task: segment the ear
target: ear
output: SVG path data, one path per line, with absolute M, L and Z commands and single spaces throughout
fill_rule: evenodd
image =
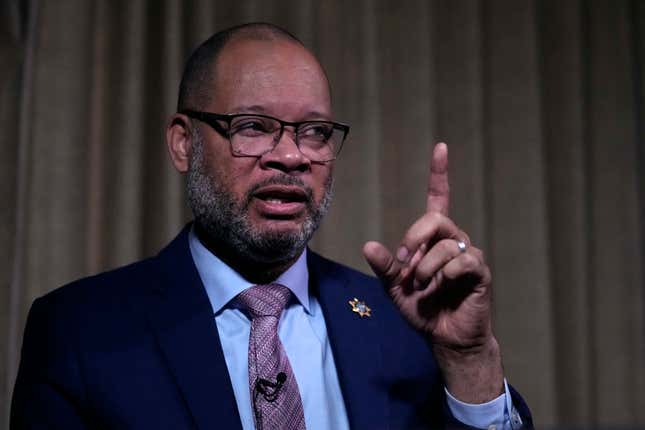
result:
M 166 131 L 166 141 L 171 160 L 177 171 L 184 174 L 188 171 L 190 156 L 192 149 L 192 141 L 191 124 L 187 116 L 182 114 L 176 113 L 169 120 Z

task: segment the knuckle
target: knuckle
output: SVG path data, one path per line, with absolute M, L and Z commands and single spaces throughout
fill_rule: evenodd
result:
M 423 268 L 419 267 L 415 270 L 414 277 L 420 284 L 427 284 L 433 276 L 434 274 L 432 271 L 427 268 Z
M 446 217 L 442 214 L 439 212 L 431 212 L 429 215 L 430 218 L 433 223 L 441 223 Z
M 478 258 L 482 265 L 487 265 L 485 255 L 483 251 L 477 248 L 476 249 L 476 257 Z
M 429 212 L 427 213 L 422 217 L 428 225 L 433 226 L 441 222 L 441 221 L 444 217 L 441 213 L 432 211 L 434 212 Z
M 439 220 L 442 216 L 437 213 L 426 213 L 413 224 L 406 232 L 403 239 L 402 244 L 407 246 L 411 250 L 420 244 L 419 243 L 433 236 L 436 232 Z
M 440 253 L 444 256 L 448 257 L 451 253 L 452 254 L 454 250 L 455 244 L 454 240 L 450 239 L 443 239 L 438 242 L 437 242 L 435 246 Z
M 420 261 L 414 270 L 414 277 L 419 281 L 430 280 L 435 274 L 437 270 L 437 262 L 430 258 L 426 257 Z
M 406 232 L 403 239 L 403 244 L 408 246 L 408 248 L 413 245 L 421 239 L 418 238 L 422 237 L 422 233 L 424 230 L 423 217 L 414 223 Z
M 467 253 L 463 255 L 462 259 L 464 268 L 469 271 L 472 271 L 478 268 L 481 264 L 478 258 L 471 254 Z
M 492 280 L 492 275 L 490 270 L 487 266 L 484 268 L 484 272 L 482 278 L 482 283 L 486 284 L 490 284 Z

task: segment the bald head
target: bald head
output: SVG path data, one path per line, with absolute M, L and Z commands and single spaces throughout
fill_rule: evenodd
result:
M 214 95 L 217 91 L 216 86 L 217 65 L 222 53 L 232 42 L 241 41 L 283 42 L 296 45 L 308 52 L 300 40 L 288 31 L 269 23 L 250 23 L 240 25 L 218 32 L 205 41 L 192 53 L 185 66 L 181 81 L 177 108 L 179 112 L 186 109 L 202 110 L 211 103 Z

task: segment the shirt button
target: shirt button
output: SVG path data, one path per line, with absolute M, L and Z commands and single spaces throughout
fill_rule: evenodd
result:
M 511 414 L 511 420 L 512 428 L 520 428 L 522 424 L 522 421 L 518 413 L 514 408 Z

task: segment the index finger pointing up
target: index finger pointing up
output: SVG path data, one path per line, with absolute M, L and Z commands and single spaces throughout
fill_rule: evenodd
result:
M 447 217 L 449 210 L 449 191 L 448 168 L 448 149 L 446 143 L 440 142 L 434 146 L 430 164 L 430 171 L 427 196 L 427 212 L 439 212 Z

